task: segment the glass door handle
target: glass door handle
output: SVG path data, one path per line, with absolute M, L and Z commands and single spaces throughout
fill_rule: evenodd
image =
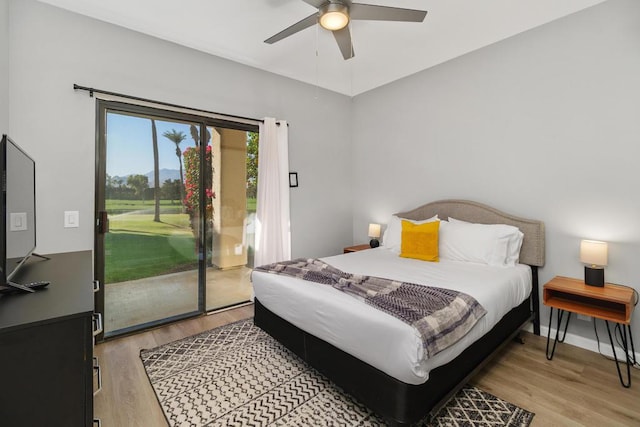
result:
M 100 211 L 98 214 L 97 225 L 99 234 L 104 234 L 109 232 L 109 222 L 108 215 L 107 211 Z

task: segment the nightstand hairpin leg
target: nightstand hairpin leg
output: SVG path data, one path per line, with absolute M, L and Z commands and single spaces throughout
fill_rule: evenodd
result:
M 623 378 L 620 367 L 620 363 L 618 360 L 614 344 L 610 330 L 609 322 L 606 319 L 605 322 L 613 353 L 619 378 L 621 383 L 624 388 L 629 388 L 631 384 L 631 374 L 630 370 L 631 362 L 631 357 L 628 351 L 629 350 L 627 334 L 627 329 L 629 329 L 629 338 L 633 347 L 630 328 L 631 327 L 627 328 L 627 325 L 620 325 L 622 330 L 621 337 L 621 342 L 625 355 L 624 359 L 625 359 L 627 374 L 627 379 L 626 384 Z M 635 363 L 635 351 L 633 357 Z
M 627 326 L 629 337 L 629 341 L 631 345 L 632 363 L 632 365 L 636 365 L 637 363 L 634 345 L 632 335 L 631 328 L 631 324 L 627 325 Z
M 550 309 L 549 325 L 547 338 L 546 353 L 547 360 L 552 360 L 555 350 L 556 346 L 559 341 L 561 343 L 565 341 L 568 326 L 571 316 L 572 312 L 566 312 L 568 313 L 562 337 L 559 336 L 562 322 L 565 312 L 565 310 L 558 309 L 557 320 L 556 332 L 554 341 L 553 346 L 550 353 L 549 349 L 551 330 L 552 320 L 554 308 L 552 306 Z

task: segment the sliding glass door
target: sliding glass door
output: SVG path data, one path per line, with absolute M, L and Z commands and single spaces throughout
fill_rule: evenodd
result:
M 257 177 L 257 133 L 244 130 L 218 126 L 208 128 L 211 138 L 212 170 L 212 194 L 216 196 L 210 199 L 211 207 L 211 216 L 207 222 L 208 231 L 207 250 L 211 255 L 207 265 L 207 288 L 206 309 L 210 311 L 236 304 L 241 301 L 248 301 L 252 293 L 250 274 L 253 263 L 255 208 L 255 197 Z
M 98 116 L 96 219 L 96 276 L 102 284 L 97 305 L 104 314 L 104 329 L 106 337 L 120 334 L 248 301 L 252 292 L 249 281 L 252 246 L 252 216 L 248 209 L 255 210 L 247 173 L 249 144 L 257 140 L 257 133 L 246 125 L 236 126 L 201 117 L 108 101 L 99 101 Z

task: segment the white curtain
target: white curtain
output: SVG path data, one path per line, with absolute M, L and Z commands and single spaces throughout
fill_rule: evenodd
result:
M 291 259 L 289 182 L 288 147 L 288 128 L 285 121 L 280 121 L 278 126 L 274 118 L 265 118 L 264 123 L 260 124 L 258 168 L 257 204 L 256 209 L 256 245 L 254 263 L 257 266 Z

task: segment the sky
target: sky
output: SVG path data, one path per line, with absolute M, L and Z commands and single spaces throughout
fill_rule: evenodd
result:
M 107 113 L 107 175 L 123 177 L 133 174 L 146 174 L 154 169 L 153 149 L 151 123 L 151 119 L 114 113 Z M 159 168 L 179 170 L 179 160 L 175 153 L 175 143 L 163 136 L 163 132 L 174 130 L 183 132 L 187 137 L 180 145 L 182 153 L 188 147 L 196 146 L 191 136 L 189 123 L 173 122 L 156 120 L 156 126 L 158 138 Z

